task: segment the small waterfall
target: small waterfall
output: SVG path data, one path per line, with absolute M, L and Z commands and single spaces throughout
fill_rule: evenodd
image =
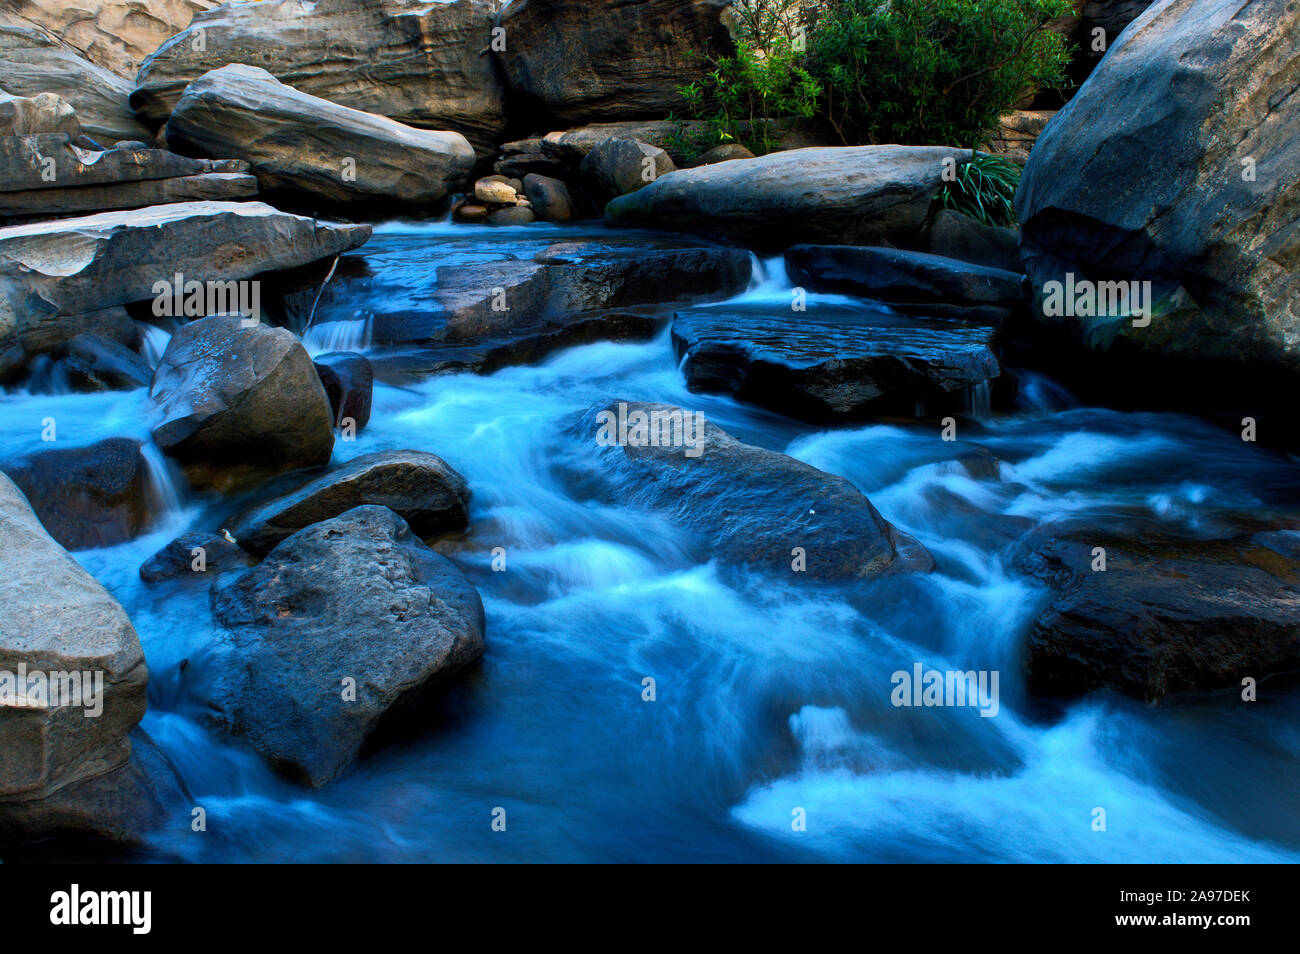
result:
M 364 317 L 348 320 L 327 321 L 312 325 L 306 329 L 302 337 L 302 343 L 307 352 L 312 356 L 332 351 L 361 351 L 369 348 L 371 343 L 373 316 L 368 315 Z
M 751 279 L 748 287 L 738 300 L 770 298 L 776 295 L 786 297 L 792 287 L 786 271 L 784 256 L 779 255 L 763 259 L 751 252 Z
M 991 381 L 984 380 L 968 388 L 965 395 L 965 409 L 977 420 L 982 422 L 992 420 Z
M 66 368 L 62 362 L 53 359 L 47 355 L 40 355 L 33 359 L 29 376 L 20 389 L 30 395 L 65 395 L 74 393 Z
M 188 486 L 178 467 L 162 453 L 152 441 L 145 441 L 141 447 L 141 454 L 146 464 L 146 477 L 149 509 L 155 526 L 168 522 L 182 514 Z
M 172 337 L 172 333 L 162 328 L 146 324 L 143 328 L 140 352 L 150 367 L 156 370 L 167 347 Z

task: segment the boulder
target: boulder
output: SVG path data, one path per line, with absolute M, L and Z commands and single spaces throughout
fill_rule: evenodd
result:
M 686 531 L 698 558 L 818 582 L 867 579 L 889 571 L 932 569 L 932 560 L 920 544 L 885 521 L 866 497 L 849 482 L 780 453 L 740 442 L 696 412 L 661 404 L 616 402 L 593 408 L 583 415 L 574 432 L 593 443 L 571 475 L 573 482 L 603 502 L 652 510 Z M 794 571 L 795 548 L 803 548 L 807 569 Z
M 613 199 L 605 209 L 606 222 L 618 226 L 645 226 L 718 234 L 763 249 L 783 249 L 798 243 L 826 243 L 918 245 L 931 203 L 941 187 L 946 158 L 960 164 L 969 158 L 970 152 L 945 147 L 875 146 L 799 149 L 668 173 L 636 192 Z
M 841 292 L 885 302 L 914 303 L 942 302 L 963 305 L 1016 305 L 1028 299 L 1022 274 L 972 264 L 933 254 L 888 248 L 835 245 L 797 245 L 785 252 L 786 269 L 792 283 L 817 291 Z
M 526 175 L 523 180 L 524 193 L 532 204 L 535 215 L 543 221 L 566 222 L 577 217 L 577 212 L 573 198 L 567 185 L 561 180 L 531 173 Z
M 802 313 L 774 317 L 769 307 L 721 306 L 678 311 L 671 330 L 677 355 L 683 359 L 687 385 L 693 391 L 725 393 L 790 416 L 817 423 L 864 419 L 882 415 L 916 417 L 959 411 L 973 406 L 975 388 L 991 384 L 1002 373 L 992 346 L 994 331 L 986 326 L 907 317 L 863 305 L 847 306 L 817 305 Z
M 476 199 L 489 205 L 515 205 L 518 197 L 516 190 L 503 178 L 493 178 L 482 178 L 475 183 L 474 194 Z
M 1039 319 L 1080 345 L 1121 358 L 1134 355 L 1147 380 L 1169 367 L 1171 386 L 1203 394 L 1206 364 L 1246 380 L 1283 372 L 1292 382 L 1300 371 L 1300 188 L 1300 98 L 1292 94 L 1300 81 L 1300 8 L 1286 0 L 1166 0 L 1151 7 L 1126 29 L 1080 91 L 1051 121 L 1031 153 L 1016 199 L 1023 261 L 1039 300 Z M 1110 282 L 1143 295 L 1151 304 L 1149 324 L 1121 306 L 1056 308 L 1047 295 L 1069 282 L 1076 288 Z M 1214 389 L 1223 401 L 1235 395 L 1235 385 Z
M 736 159 L 748 159 L 755 158 L 753 153 L 744 146 L 738 143 L 725 143 L 707 150 L 696 158 L 691 166 L 703 166 Z
M 196 13 L 218 5 L 217 0 L 50 0 L 9 0 L 8 6 L 25 19 L 36 22 L 76 49 L 91 62 L 129 80 L 133 80 L 142 61 L 165 41 L 186 27 Z
M 344 428 L 350 425 L 355 433 L 363 429 L 370 420 L 373 389 L 373 372 L 369 359 L 355 352 L 330 352 L 313 357 L 313 364 L 330 402 L 333 419 L 337 427 Z
M 54 93 L 41 93 L 35 96 L 16 96 L 0 91 L 0 136 L 6 137 L 38 134 L 61 133 L 73 139 L 81 135 L 81 129 L 74 110 L 69 104 Z
M 133 750 L 128 736 L 145 714 L 148 672 L 137 635 L 121 606 L 47 533 L 17 486 L 0 474 L 0 597 L 6 610 L 0 618 L 0 671 L 12 680 L 0 685 L 5 698 L 0 708 L 0 735 L 4 740 L 4 758 L 0 760 L 0 837 L 35 838 L 52 830 L 72 828 L 105 835 L 121 823 L 120 813 L 96 810 L 106 807 L 99 800 L 84 798 L 84 787 L 101 778 L 121 789 L 120 809 L 137 790 L 123 781 Z M 44 678 L 60 673 L 87 674 L 80 698 L 62 694 L 72 686 L 60 681 L 59 705 L 42 705 L 39 688 Z M 15 685 L 21 665 L 29 682 L 24 688 Z
M 1074 696 L 1105 687 L 1151 702 L 1174 693 L 1220 689 L 1238 695 L 1245 677 L 1256 679 L 1300 669 L 1300 560 L 1250 539 L 1192 540 L 1174 538 L 1154 527 L 1136 535 L 1133 525 L 1121 529 L 1064 525 L 1037 531 L 1021 544 L 1016 567 L 1048 584 L 1052 592 L 1049 604 L 1033 623 L 1028 636 L 1028 680 L 1031 691 L 1042 695 Z M 1106 570 L 1094 573 L 1095 547 L 1105 549 Z
M 245 173 L 249 171 L 248 164 L 240 162 L 218 162 L 184 157 L 165 150 L 142 147 L 126 143 L 110 149 L 90 150 L 80 147 L 65 133 L 42 134 L 0 138 L 0 170 L 5 174 L 0 183 L 0 194 L 33 190 L 53 191 L 93 185 L 113 185 L 130 182 L 195 176 L 214 172 Z
M 127 310 L 120 305 L 105 309 L 76 315 L 53 315 L 38 323 L 5 328 L 4 312 L 0 312 L 0 379 L 12 378 L 25 369 L 29 356 L 37 356 L 60 350 L 66 343 L 83 334 L 99 336 L 133 349 L 138 342 L 139 334 Z
M 991 268 L 1020 273 L 1019 236 L 1014 230 L 985 224 L 971 217 L 949 209 L 942 209 L 933 217 L 929 235 L 929 251 L 937 255 Z
M 483 652 L 484 612 L 477 591 L 452 563 L 423 544 L 400 517 L 383 507 L 365 506 L 300 530 L 271 551 L 262 563 L 212 591 L 212 607 L 218 630 L 211 656 L 190 666 L 218 724 L 244 738 L 276 768 L 313 788 L 322 786 L 344 771 L 372 738 L 413 707 L 448 676 L 476 661 Z
M 418 451 L 402 450 L 372 453 L 358 457 L 287 494 L 259 505 L 235 519 L 233 532 L 241 547 L 260 557 L 290 535 L 310 525 L 330 519 L 359 506 L 384 506 L 399 515 L 421 539 L 428 540 L 467 529 L 469 517 L 469 489 L 464 477 L 435 455 Z
M 213 315 L 182 326 L 172 337 L 156 371 L 150 393 L 153 438 L 160 449 L 181 463 L 192 485 L 226 487 L 296 468 L 322 465 L 329 461 L 334 441 L 330 403 L 305 350 L 290 330 L 258 324 L 250 327 L 239 315 Z
M 633 139 L 608 139 L 597 144 L 581 162 L 579 170 L 584 185 L 599 208 L 603 208 L 610 199 L 639 190 L 676 168 L 665 151 L 653 145 Z
M 599 143 L 609 139 L 636 139 L 665 150 L 676 164 L 684 158 L 675 152 L 676 144 L 698 131 L 703 131 L 708 124 L 702 121 L 685 120 L 681 121 L 653 119 L 616 122 L 591 123 L 548 133 L 538 141 L 542 154 L 570 169 L 576 169 L 588 153 Z
M 258 179 L 253 175 L 230 173 L 207 173 L 198 175 L 66 188 L 48 188 L 0 193 L 0 216 L 26 219 L 62 217 L 66 215 L 121 209 L 138 209 L 146 206 L 199 201 L 226 201 L 250 198 L 258 194 Z
M 248 566 L 252 561 L 248 554 L 237 544 L 222 534 L 204 531 L 197 531 L 182 535 L 164 546 L 141 565 L 139 575 L 143 582 L 150 584 L 176 578 L 208 579 L 205 574 Z
M 121 343 L 97 334 L 78 334 L 55 352 L 54 357 L 59 365 L 61 373 L 75 390 L 85 392 L 116 390 L 130 390 L 151 385 L 153 370 L 142 356 Z
M 530 208 L 519 206 L 510 206 L 491 209 L 486 218 L 487 224 L 502 226 L 520 226 L 529 224 L 535 221 L 535 215 Z
M 677 88 L 705 76 L 709 67 L 699 54 L 707 48 L 717 55 L 730 53 L 734 46 L 720 16 L 730 0 L 630 0 L 594 5 L 584 0 L 513 0 L 501 12 L 498 19 L 508 41 L 498 55 L 513 91 L 534 101 L 546 115 L 568 124 L 625 119 L 658 119 L 685 106 Z
M 278 80 L 305 94 L 416 127 L 451 130 L 463 134 L 483 159 L 493 154 L 506 124 L 505 85 L 494 56 L 484 55 L 492 40 L 491 28 L 499 0 L 459 0 L 431 4 L 420 0 L 322 0 L 308 5 L 295 0 L 265 0 L 256 4 L 227 4 L 197 15 L 188 28 L 167 41 L 142 63 L 130 102 L 152 123 L 163 123 L 179 101 L 186 86 L 211 70 L 239 63 L 265 68 Z
M 35 24 L 9 13 L 0 13 L 0 90 L 19 97 L 35 97 L 44 93 L 54 93 L 74 109 L 82 132 L 101 142 L 150 138 L 149 132 L 127 104 L 132 87 L 128 81 L 89 61 L 75 49 Z
M 141 453 L 141 441 L 126 438 L 110 438 L 89 446 L 72 448 L 52 447 L 3 463 L 3 470 L 24 493 L 47 532 L 62 546 L 72 550 L 109 546 L 135 538 L 150 524 L 148 466 Z
M 165 126 L 169 146 L 187 154 L 247 160 L 265 191 L 336 207 L 350 207 L 365 212 L 387 207 L 415 211 L 437 207 L 469 173 L 476 159 L 472 147 L 461 133 L 418 129 L 384 117 L 343 106 L 285 85 L 264 69 L 243 65 L 231 65 L 208 72 L 189 84 Z
M 369 226 L 332 224 L 279 211 L 264 203 L 187 202 L 0 228 L 0 357 L 9 356 L 0 366 L 0 377 L 34 351 L 28 342 L 35 339 L 48 349 L 87 329 L 68 319 L 123 304 L 157 299 L 159 283 L 172 282 L 179 273 L 185 282 L 209 282 L 208 289 L 229 292 L 227 284 L 263 273 L 297 266 L 357 247 L 370 238 Z

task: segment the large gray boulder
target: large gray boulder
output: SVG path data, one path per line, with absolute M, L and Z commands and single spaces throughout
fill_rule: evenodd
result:
M 585 0 L 512 0 L 500 14 L 498 23 L 505 31 L 505 49 L 498 54 L 513 91 L 535 100 L 553 119 L 573 124 L 624 119 L 660 119 L 685 105 L 677 88 L 705 75 L 709 65 L 698 54 L 708 48 L 715 54 L 726 54 L 734 47 L 720 16 L 731 0 L 623 0 L 595 5 Z
M 83 331 L 97 330 L 67 318 L 97 312 L 118 305 L 155 299 L 159 282 L 172 282 L 179 273 L 185 282 L 220 283 L 215 290 L 229 291 L 225 283 L 252 278 L 261 273 L 295 267 L 357 247 L 369 239 L 370 226 L 333 224 L 287 213 L 258 202 L 183 202 L 172 204 L 0 228 L 0 377 L 21 366 L 29 355 L 52 348 Z
M 799 149 L 672 172 L 636 192 L 613 199 L 605 208 L 606 222 L 618 226 L 646 226 L 717 234 L 760 248 L 782 249 L 798 243 L 832 243 L 917 246 L 931 203 L 942 185 L 944 171 L 969 159 L 969 151 L 939 147 L 886 145 Z
M 697 557 L 818 583 L 866 579 L 888 572 L 931 569 L 931 557 L 918 542 L 890 525 L 851 483 L 781 453 L 743 443 L 695 412 L 667 405 L 636 402 L 615 402 L 589 409 L 575 426 L 575 433 L 591 441 L 591 450 L 569 472 L 576 485 L 606 503 L 650 509 L 684 530 Z M 802 549 L 803 569 L 796 569 L 797 548 Z
M 74 108 L 83 132 L 99 142 L 111 144 L 121 140 L 149 140 L 150 132 L 127 104 L 132 86 L 127 80 L 89 61 L 74 48 L 32 22 L 9 13 L 0 13 L 0 90 L 19 97 L 34 97 L 44 93 L 54 93 Z
M 212 592 L 212 605 L 218 631 L 211 657 L 192 664 L 217 724 L 244 738 L 275 767 L 312 787 L 321 787 L 346 769 L 376 732 L 419 702 L 442 681 L 482 656 L 485 624 L 482 603 L 474 587 L 452 563 L 423 544 L 402 519 L 385 507 L 363 506 L 301 530 L 278 545 L 260 564 Z
M 234 534 L 242 548 L 261 556 L 281 541 L 304 527 L 339 515 L 358 506 L 373 505 L 386 507 L 401 516 L 422 540 L 465 530 L 468 524 L 469 487 L 463 476 L 434 454 L 410 450 L 376 452 L 358 457 L 285 495 L 259 504 L 235 520 Z
M 494 58 L 484 52 L 492 41 L 492 21 L 500 5 L 498 0 L 457 0 L 447 3 L 429 3 L 422 0 L 321 0 L 307 5 L 297 0 L 266 0 L 256 4 L 227 4 L 197 15 L 189 27 L 162 45 L 142 64 L 130 102 L 151 122 L 162 123 L 178 103 L 186 85 L 210 71 L 238 62 L 263 67 L 284 83 L 306 94 L 418 127 L 455 130 L 466 137 L 483 158 L 489 156 L 499 142 L 506 123 L 505 84 Z
M 240 158 L 250 163 L 264 190 L 330 206 L 350 206 L 363 213 L 386 207 L 413 211 L 438 206 L 469 174 L 476 160 L 473 149 L 461 133 L 418 129 L 380 116 L 336 104 L 285 85 L 264 69 L 237 64 L 211 71 L 189 84 L 165 126 L 169 147 L 190 155 Z
M 584 185 L 600 209 L 614 197 L 637 191 L 676 168 L 666 152 L 656 146 L 634 139 L 608 139 L 597 144 L 582 160 L 579 169 Z
M 17 96 L 0 91 L 0 136 L 4 137 L 48 133 L 62 133 L 74 138 L 81 135 L 80 124 L 72 107 L 56 94 L 47 92 L 32 96 Z
M 0 598 L 6 610 L 0 617 L 0 732 L 4 754 L 0 761 L 0 835 L 33 838 L 49 830 L 72 828 L 102 834 L 110 833 L 123 822 L 102 800 L 74 798 L 73 794 L 103 778 L 119 789 L 118 807 L 130 811 L 126 796 L 137 791 L 128 779 L 132 748 L 129 735 L 145 714 L 148 673 L 137 634 L 122 607 L 46 532 L 21 491 L 0 473 Z M 61 705 L 42 705 L 39 687 L 53 674 L 80 674 L 83 688 L 78 698 L 70 681 L 58 680 Z M 29 681 L 24 688 L 16 684 L 21 665 Z
M 327 464 L 334 444 L 330 403 L 308 356 L 295 335 L 287 329 L 249 323 L 239 315 L 215 315 L 186 324 L 173 335 L 156 370 L 150 393 L 153 437 L 158 447 L 181 463 L 192 485 L 228 487 L 296 468 Z
M 1028 299 L 1020 273 L 965 262 L 935 254 L 878 247 L 837 245 L 797 245 L 786 251 L 785 260 L 788 275 L 793 283 L 817 291 L 843 292 L 885 302 L 914 303 L 938 302 L 968 305 L 1014 306 Z
M 1077 95 L 1052 120 L 1032 151 L 1017 196 L 1024 264 L 1041 303 L 1039 318 L 1085 347 L 1138 356 L 1146 378 L 1165 362 L 1182 364 L 1177 379 L 1204 392 L 1196 362 L 1217 362 L 1247 375 L 1300 372 L 1300 185 L 1300 42 L 1300 7 L 1286 0 L 1163 0 L 1130 24 Z M 1149 324 L 1113 307 L 1091 315 L 1086 301 L 1062 316 L 1048 295 L 1054 281 L 1066 285 L 1118 281 L 1138 290 L 1149 281 L 1154 305 Z

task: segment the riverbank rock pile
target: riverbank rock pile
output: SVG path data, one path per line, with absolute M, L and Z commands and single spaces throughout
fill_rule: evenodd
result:
M 461 222 L 483 222 L 494 225 L 527 225 L 536 219 L 532 202 L 528 197 L 521 181 L 504 175 L 496 174 L 476 180 L 471 195 L 463 197 L 454 204 L 452 210 L 453 220 Z

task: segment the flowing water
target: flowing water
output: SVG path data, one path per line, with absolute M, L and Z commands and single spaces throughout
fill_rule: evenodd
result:
M 1045 709 L 1025 697 L 1020 652 L 1027 624 L 1046 603 L 1046 590 L 1011 569 L 1007 549 L 1025 529 L 1068 515 L 1139 509 L 1179 530 L 1212 529 L 1227 511 L 1286 511 L 1300 505 L 1298 464 L 1189 417 L 1083 408 L 1050 379 L 1023 374 L 1019 409 L 963 423 L 963 435 L 1000 457 L 1000 478 L 973 479 L 953 458 L 971 445 L 940 442 L 932 424 L 879 424 L 822 431 L 722 397 L 688 393 L 666 333 L 645 344 L 596 343 L 488 376 L 438 376 L 409 387 L 376 386 L 372 421 L 355 442 L 336 443 L 335 462 L 386 448 L 434 451 L 467 477 L 473 492 L 471 529 L 464 540 L 439 544 L 481 591 L 488 620 L 486 658 L 444 695 L 424 729 L 371 754 L 319 793 L 279 780 L 250 750 L 206 727 L 200 705 L 180 690 L 179 667 L 211 638 L 207 585 L 193 580 L 146 588 L 138 565 L 188 527 L 211 529 L 218 504 L 183 490 L 162 503 L 155 531 L 130 543 L 75 555 L 129 610 L 152 670 L 146 729 L 174 762 L 208 819 L 206 833 L 191 833 L 187 814 L 155 838 L 156 855 L 198 861 L 1300 861 L 1300 689 L 1279 687 L 1248 707 L 1224 697 L 1152 707 L 1110 695 Z M 594 403 L 618 399 L 661 401 L 696 409 L 738 438 L 787 453 L 856 484 L 888 519 L 919 538 L 937 558 L 937 572 L 836 589 L 729 571 L 687 559 L 678 529 L 655 512 L 582 500 L 563 478 L 565 464 L 589 457 L 595 443 L 570 429 L 576 415 Z M 577 228 L 489 229 L 386 225 L 364 250 L 377 274 L 373 294 L 399 298 L 428 277 L 430 264 L 588 234 Z M 92 395 L 7 395 L 0 406 L 0 439 L 16 452 L 39 447 L 42 418 L 57 418 L 60 442 L 73 446 L 115 435 L 147 436 L 143 391 Z M 1001 710 L 991 719 L 970 708 L 894 708 L 890 675 L 919 663 L 931 668 L 1001 671 Z M 308 335 L 312 350 L 363 345 L 374 299 L 318 316 Z M 762 262 L 745 300 L 788 307 L 790 291 L 778 266 Z M 493 809 L 506 809 L 507 832 L 492 831 Z M 156 457 L 150 468 L 161 488 L 170 472 Z M 1092 830 L 1095 807 L 1106 809 L 1106 831 Z M 642 701 L 644 678 L 655 679 L 656 700 Z M 505 548 L 506 570 L 492 570 L 495 547 Z

